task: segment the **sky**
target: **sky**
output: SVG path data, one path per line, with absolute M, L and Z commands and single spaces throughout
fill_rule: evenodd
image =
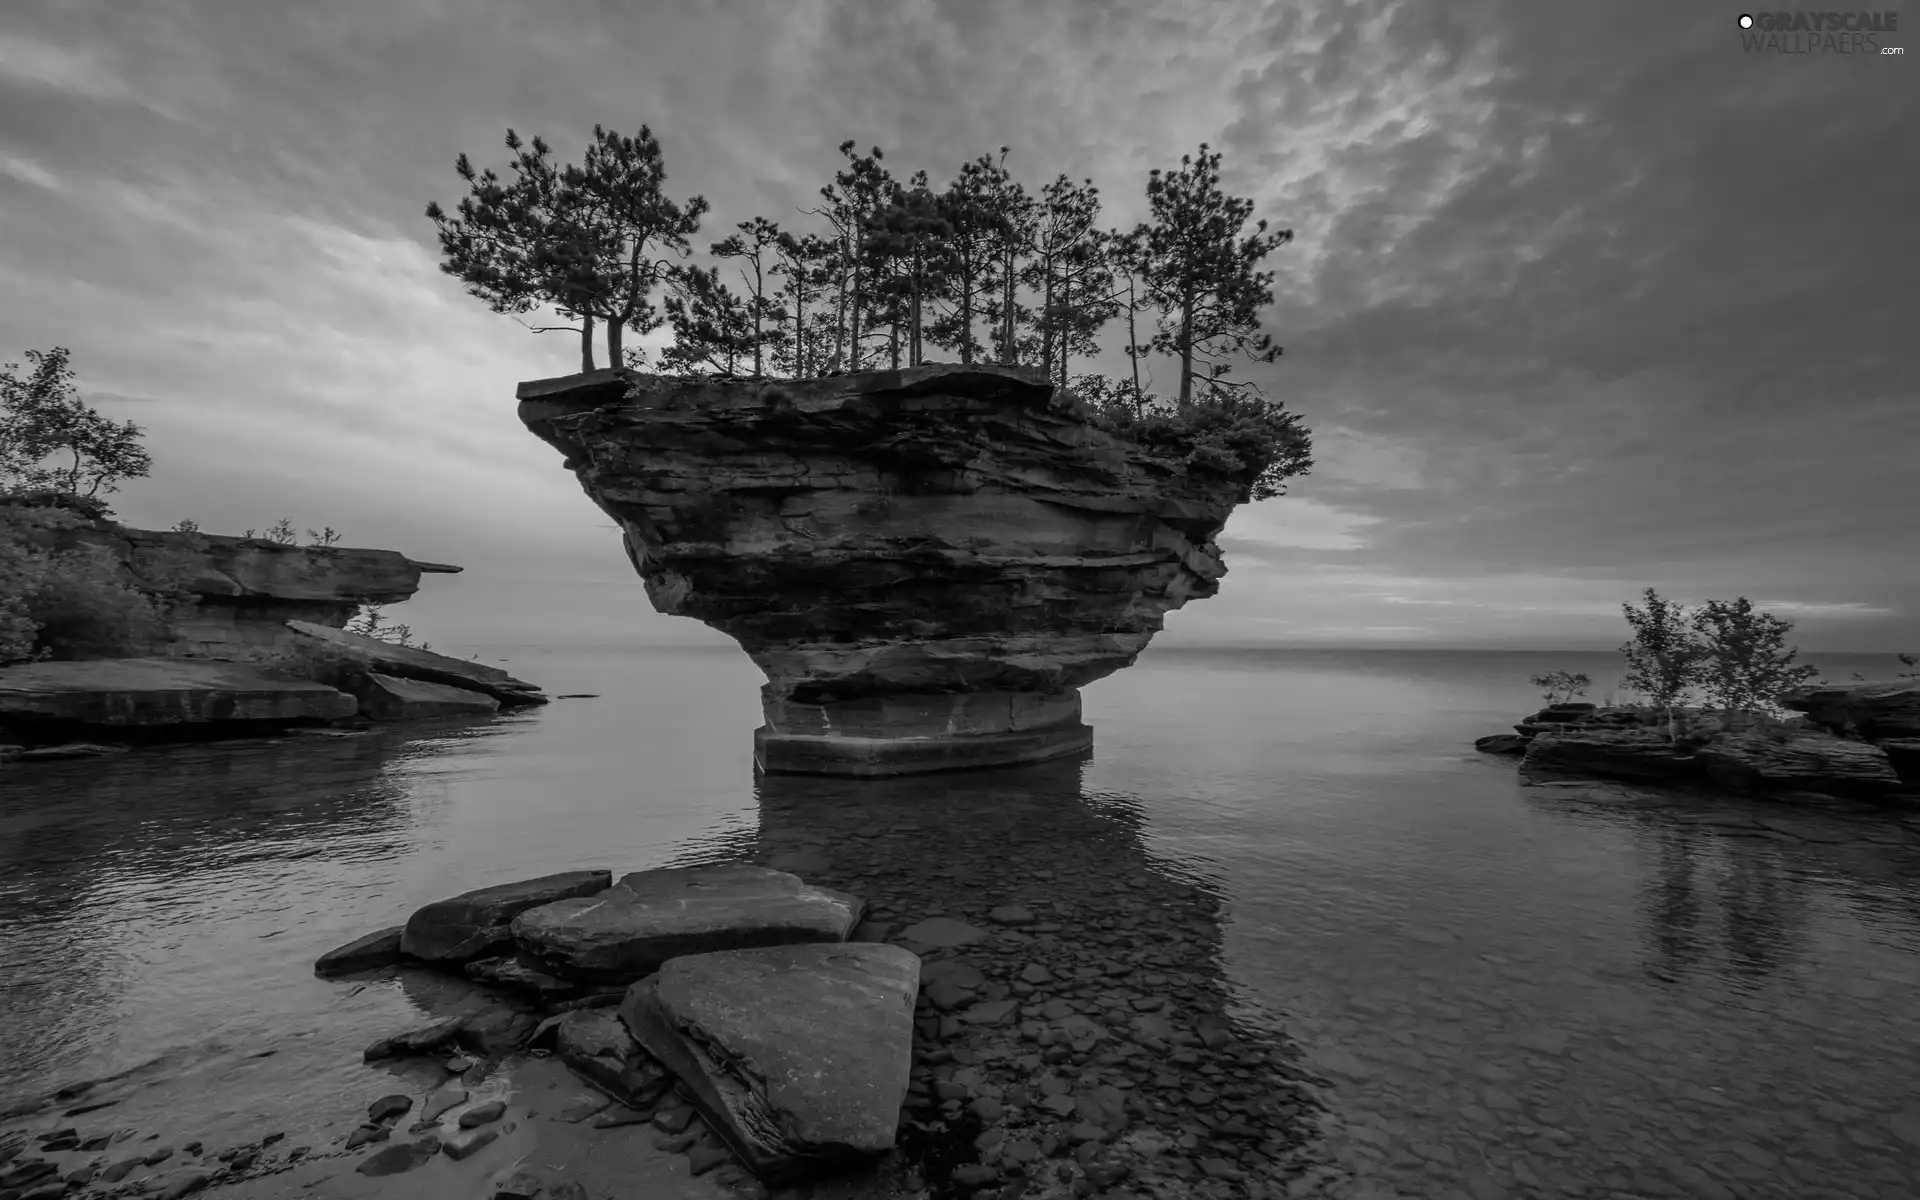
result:
M 236 533 L 279 520 L 464 568 L 388 612 L 433 641 L 561 645 L 725 641 L 692 621 L 654 614 L 607 518 L 515 416 L 514 384 L 577 370 L 577 337 L 529 332 L 441 274 L 428 201 L 458 202 L 457 154 L 505 170 L 508 127 L 577 160 L 597 123 L 660 138 L 670 195 L 713 203 L 699 245 L 758 214 L 800 229 L 846 138 L 943 183 L 967 160 L 1009 146 L 1008 166 L 1033 190 L 1060 173 L 1098 184 L 1114 226 L 1144 219 L 1146 174 L 1207 142 L 1222 152 L 1226 188 L 1296 240 L 1273 254 L 1275 300 L 1261 324 L 1286 351 L 1276 364 L 1243 369 L 1314 431 L 1317 466 L 1283 497 L 1239 509 L 1220 541 L 1230 569 L 1219 595 L 1172 614 L 1159 644 L 1613 648 L 1628 634 L 1619 606 L 1650 587 L 1683 602 L 1742 597 L 1794 622 L 1803 649 L 1920 650 L 1920 10 L 1877 41 L 1909 55 L 1747 53 L 1732 5 L 1674 0 L 1460 0 L 1252 3 L 1235 0 L 704 0 L 700 3 L 341 0 L 311 6 L 236 0 L 9 0 L 0 30 L 0 361 L 67 346 L 84 400 L 147 429 L 155 469 L 111 498 L 126 523 Z

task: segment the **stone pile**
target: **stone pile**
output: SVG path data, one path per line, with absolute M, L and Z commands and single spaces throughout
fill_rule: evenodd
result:
M 636 872 L 614 881 L 609 871 L 575 871 L 485 888 L 423 906 L 402 925 L 376 932 L 321 956 L 315 970 L 330 976 L 409 962 L 461 974 L 551 1011 L 544 1023 L 525 1013 L 456 1017 L 378 1041 L 365 1051 L 369 1061 L 460 1050 L 493 1057 L 522 1048 L 547 1048 L 640 1121 L 676 1083 L 728 1153 L 769 1183 L 801 1178 L 884 1153 L 893 1147 L 907 1090 L 920 959 L 899 946 L 847 942 L 864 909 L 859 899 L 763 866 L 736 864 Z M 435 1152 L 382 1151 L 396 1164 Z

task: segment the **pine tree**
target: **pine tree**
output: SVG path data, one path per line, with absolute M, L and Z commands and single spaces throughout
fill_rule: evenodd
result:
M 893 180 L 883 164 L 884 154 L 875 146 L 867 156 L 854 155 L 855 142 L 850 139 L 838 146 L 849 165 L 835 175 L 834 183 L 820 189 L 826 208 L 811 211 L 826 218 L 833 228 L 838 253 L 836 361 L 844 362 L 847 370 L 861 370 L 863 359 L 861 350 L 863 310 L 872 298 L 873 276 L 862 248 L 873 217 L 891 195 Z
M 510 128 L 505 144 L 514 152 L 515 182 L 505 185 L 491 169 L 477 175 L 464 153 L 457 158 L 456 170 L 472 187 L 453 219 L 434 202 L 425 211 L 437 226 L 444 257 L 441 270 L 464 280 L 470 292 L 501 313 L 528 313 L 544 302 L 581 322 L 583 370 L 592 370 L 592 321 L 604 322 L 610 364 L 621 365 L 624 330 L 646 333 L 662 322 L 649 296 L 676 259 L 690 252 L 688 239 L 709 207 L 703 197 L 693 197 L 683 206 L 668 200 L 661 191 L 665 178 L 660 146 L 646 126 L 634 137 L 596 127 L 582 164 L 557 168 L 547 159 L 551 149 L 537 136 L 528 150 Z
M 593 371 L 593 313 L 571 293 L 569 262 L 596 258 L 595 233 L 569 195 L 563 195 L 559 169 L 549 160 L 550 148 L 537 134 L 528 147 L 510 127 L 504 142 L 513 155 L 514 182 L 506 185 L 492 168 L 477 173 L 464 152 L 456 158 L 456 171 L 470 186 L 470 195 L 459 202 L 457 219 L 449 216 L 435 201 L 428 204 L 424 214 L 435 222 L 443 259 L 440 270 L 465 282 L 468 293 L 486 302 L 496 314 L 524 314 L 551 303 L 566 317 L 580 321 L 582 371 Z M 536 332 L 556 331 L 548 327 L 535 327 Z
M 715 257 L 741 259 L 751 270 L 742 269 L 742 281 L 747 286 L 746 307 L 750 319 L 754 377 L 763 376 L 763 350 L 784 336 L 778 325 L 778 305 L 767 291 L 767 275 L 773 266 L 768 255 L 777 255 L 780 241 L 785 237 L 776 224 L 760 216 L 736 225 L 737 232 L 711 246 L 711 252 Z M 765 328 L 768 321 L 775 321 L 773 329 Z
M 1022 343 L 1021 324 L 1033 315 L 1020 301 L 1018 290 L 1025 259 L 1032 251 L 1038 219 L 1038 204 L 1004 166 L 1009 150 L 1002 146 L 998 162 L 991 162 L 984 155 L 979 161 L 978 195 L 987 228 L 985 257 L 997 288 L 984 299 L 982 317 L 988 322 L 995 361 L 1005 364 L 1019 363 Z
M 817 235 L 809 234 L 799 237 L 783 232 L 774 246 L 779 260 L 770 271 L 783 277 L 780 292 L 780 319 L 786 322 L 787 336 L 781 345 L 788 353 L 776 362 L 794 378 L 807 378 L 821 374 L 827 369 L 818 347 L 822 331 L 816 327 L 822 319 L 831 318 L 831 311 L 821 312 L 810 307 L 832 283 L 833 275 L 829 261 L 832 255 L 832 245 Z
M 1146 192 L 1153 218 L 1144 231 L 1143 275 L 1149 299 L 1161 315 L 1151 346 L 1179 361 L 1178 404 L 1183 411 L 1192 405 L 1196 378 L 1214 395 L 1239 386 L 1224 379 L 1231 367 L 1222 357 L 1237 352 L 1256 362 L 1272 362 L 1282 351 L 1258 330 L 1259 309 L 1272 302 L 1272 273 L 1255 269 L 1269 252 L 1293 240 L 1290 229 L 1268 233 L 1264 218 L 1243 238 L 1242 231 L 1253 211 L 1252 201 L 1227 196 L 1221 189 L 1220 154 L 1201 143 L 1198 158 L 1183 154 L 1178 172 L 1151 171 Z
M 906 326 L 909 366 L 924 363 L 924 316 L 930 299 L 938 294 L 948 269 L 949 250 L 945 242 L 953 230 L 939 200 L 929 188 L 926 171 L 919 171 L 906 186 L 895 185 L 885 207 L 875 213 L 862 251 L 893 269 L 890 292 L 895 297 L 896 327 Z M 897 349 L 894 366 L 899 366 Z
M 670 372 L 736 374 L 743 358 L 753 352 L 753 325 L 747 303 L 722 283 L 718 268 L 690 266 L 676 270 L 670 278 L 676 292 L 665 300 L 666 317 L 674 336 L 674 344 L 661 354 L 661 366 Z
M 1142 288 L 1145 268 L 1144 250 L 1146 238 L 1145 226 L 1137 226 L 1131 231 L 1110 231 L 1107 236 L 1107 264 L 1116 283 L 1110 294 L 1111 303 L 1126 317 L 1127 343 L 1124 350 L 1130 361 L 1131 389 L 1130 398 L 1137 416 L 1144 412 L 1147 402 L 1141 379 L 1141 363 L 1151 351 L 1151 345 L 1140 342 L 1137 327 L 1137 316 L 1145 301 Z
M 961 362 L 971 364 L 988 350 L 975 334 L 975 321 L 987 316 L 991 298 L 1000 290 L 1001 262 L 994 249 L 1005 238 L 1006 219 L 996 202 L 998 181 L 1006 173 L 987 155 L 962 165 L 959 175 L 939 198 L 948 229 L 946 234 L 945 311 L 930 324 L 927 337 L 936 345 L 959 352 Z

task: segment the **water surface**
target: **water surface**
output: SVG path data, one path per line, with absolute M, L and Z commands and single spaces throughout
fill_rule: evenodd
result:
M 209 1141 L 271 1126 L 318 1138 L 368 1099 L 358 1047 L 417 1018 L 417 1000 L 399 985 L 342 986 L 310 976 L 315 955 L 438 896 L 582 865 L 624 870 L 746 856 L 777 842 L 856 858 L 877 829 L 905 839 L 922 875 L 959 894 L 1030 889 L 1053 840 L 1099 824 L 1113 879 L 1173 878 L 1219 900 L 1210 961 L 1238 1022 L 1294 1039 L 1330 1083 L 1324 1149 L 1333 1165 L 1299 1187 L 1357 1196 L 1912 1197 L 1920 1157 L 1920 821 L 1844 806 L 1825 811 L 1614 786 L 1522 787 L 1510 762 L 1472 754 L 1471 738 L 1503 729 L 1538 700 L 1525 678 L 1554 666 L 1587 671 L 1604 694 L 1617 659 L 1574 655 L 1155 651 L 1085 694 L 1097 745 L 1090 763 L 894 787 L 755 779 L 748 758 L 760 676 L 737 651 L 484 652 L 552 691 L 600 694 L 478 723 L 382 730 L 370 736 L 144 750 L 113 760 L 14 767 L 0 777 L 0 1106 L 75 1079 L 118 1076 L 135 1085 L 119 1121 Z M 983 839 L 1003 838 L 998 878 L 940 865 Z M 1831 678 L 1886 673 L 1888 663 L 1816 657 Z

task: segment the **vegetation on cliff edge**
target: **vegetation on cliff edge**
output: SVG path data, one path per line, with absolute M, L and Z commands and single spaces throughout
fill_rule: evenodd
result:
M 1275 275 L 1259 265 L 1293 236 L 1253 218 L 1254 204 L 1224 191 L 1220 154 L 1204 143 L 1175 169 L 1150 171 L 1144 189 L 1150 219 L 1124 230 L 1103 225 L 1100 189 L 1062 174 L 1034 195 L 1006 168 L 1007 149 L 965 162 L 952 182 L 936 188 L 924 169 L 897 180 L 879 147 L 858 154 L 851 140 L 838 147 L 845 164 L 819 192 L 818 230 L 797 233 L 756 215 L 707 248 L 712 258 L 736 266 L 742 290 L 731 288 L 718 267 L 687 262 L 708 201 L 668 199 L 661 145 L 647 126 L 630 138 L 597 126 L 582 164 L 559 165 L 546 141 L 507 132 L 511 180 L 458 156 L 455 170 L 470 188 L 453 213 L 429 203 L 447 272 L 498 313 L 520 315 L 548 306 L 570 324 L 529 328 L 580 333 L 582 371 L 594 370 L 594 323 L 604 323 L 609 363 L 649 370 L 644 352 L 624 347 L 622 331 L 671 334 L 650 370 L 665 374 L 811 377 L 924 363 L 930 346 L 973 361 L 1039 366 L 1061 391 L 1074 393 L 1093 423 L 1162 451 L 1191 470 L 1243 482 L 1254 500 L 1274 496 L 1311 467 L 1311 437 L 1295 415 L 1232 372 L 1236 360 L 1271 365 L 1282 352 L 1259 327 Z M 1070 371 L 1101 353 L 1100 332 L 1123 320 L 1128 371 L 1118 378 Z M 1173 364 L 1170 396 L 1156 394 L 1147 366 L 1156 356 Z
M 1663 716 L 1670 741 L 1680 741 L 1682 718 L 1694 704 L 1718 710 L 1725 722 L 1752 718 L 1777 719 L 1786 715 L 1779 698 L 1819 676 L 1819 668 L 1796 662 L 1798 650 L 1785 644 L 1792 622 L 1757 610 L 1745 596 L 1731 602 L 1708 600 L 1691 610 L 1647 588 L 1643 606 L 1621 605 L 1634 637 L 1620 648 L 1628 666 L 1620 686 L 1642 696 L 1644 704 Z M 1588 678 L 1561 670 L 1532 678 L 1533 685 L 1548 688 L 1546 698 L 1552 703 L 1563 691 L 1566 697 L 1584 693 Z

